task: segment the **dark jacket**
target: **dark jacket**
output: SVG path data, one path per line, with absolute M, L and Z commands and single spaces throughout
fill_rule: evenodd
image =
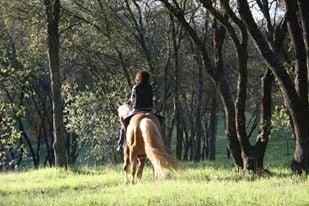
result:
M 131 97 L 130 99 L 133 105 L 133 109 L 138 110 L 148 110 L 153 108 L 153 89 L 151 85 L 147 83 L 145 85 L 145 83 L 143 84 L 135 84 L 132 89 Z

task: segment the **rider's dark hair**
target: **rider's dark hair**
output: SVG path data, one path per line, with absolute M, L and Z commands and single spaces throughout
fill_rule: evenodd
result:
M 150 76 L 149 72 L 145 71 L 138 71 L 136 74 L 136 75 L 135 79 L 137 83 L 149 83 L 150 79 Z

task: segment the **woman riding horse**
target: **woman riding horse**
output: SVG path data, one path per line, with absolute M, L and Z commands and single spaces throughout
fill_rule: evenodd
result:
M 179 166 L 178 161 L 169 154 L 164 145 L 161 134 L 160 122 L 158 117 L 152 113 L 146 112 L 139 112 L 133 116 L 127 128 L 126 135 L 126 141 L 124 145 L 124 163 L 123 168 L 125 172 L 125 183 L 129 183 L 128 173 L 131 167 L 132 181 L 133 184 L 136 178 L 141 179 L 146 157 L 146 155 L 153 165 L 155 177 L 160 178 L 164 178 L 165 174 L 163 169 L 168 169 L 174 171 L 178 170 Z M 128 115 L 130 111 L 130 107 L 127 103 L 118 108 L 120 118 L 124 118 Z
M 147 156 L 153 165 L 156 177 L 164 177 L 163 169 L 165 168 L 174 171 L 178 169 L 178 161 L 169 154 L 164 145 L 160 130 L 161 123 L 159 118 L 155 114 L 150 113 L 153 107 L 152 99 L 153 95 L 152 88 L 149 82 L 149 72 L 141 71 L 136 74 L 135 82 L 137 83 L 133 86 L 131 98 L 129 102 L 131 105 L 126 104 L 120 106 L 118 110 L 120 119 L 123 126 L 120 136 L 119 144 L 119 148 L 121 148 L 126 139 L 124 151 L 124 163 L 123 168 L 125 172 L 125 183 L 129 182 L 128 176 L 129 166 L 132 166 L 132 183 L 134 183 L 134 177 L 141 178 L 146 156 Z M 126 131 L 126 136 L 125 131 L 126 126 L 123 119 L 129 116 L 131 119 Z M 130 106 L 133 105 L 133 110 L 130 112 Z
M 153 108 L 153 91 L 152 87 L 150 83 L 150 74 L 146 71 L 140 71 L 136 73 L 135 80 L 135 84 L 132 89 L 131 95 L 129 100 L 127 103 L 133 107 L 133 111 L 128 115 L 131 116 L 137 113 L 142 111 L 147 112 L 151 112 Z M 122 151 L 125 138 L 125 128 L 126 126 L 123 118 L 120 118 L 120 122 L 122 123 L 122 129 L 121 127 L 118 143 L 117 151 Z

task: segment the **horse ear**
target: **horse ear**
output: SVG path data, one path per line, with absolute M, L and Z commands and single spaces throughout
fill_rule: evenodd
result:
M 119 109 L 123 106 L 125 105 L 125 103 L 118 101 L 120 102 L 116 102 L 118 103 L 116 104 L 118 109 L 117 109 L 119 113 Z

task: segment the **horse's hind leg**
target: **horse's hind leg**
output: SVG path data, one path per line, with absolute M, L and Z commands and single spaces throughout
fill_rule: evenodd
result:
M 138 156 L 138 150 L 139 148 L 135 145 L 137 144 L 135 144 L 131 146 L 130 149 L 130 163 L 132 166 L 132 175 L 133 179 L 132 180 L 132 184 L 134 184 L 136 175 L 137 173 L 136 168 L 137 170 Z
M 128 173 L 129 173 L 130 157 L 130 151 L 128 146 L 125 146 L 124 151 L 124 160 L 123 169 L 125 172 L 125 184 L 128 184 L 129 182 Z
M 138 169 L 136 175 L 136 177 L 140 180 L 142 176 L 143 170 L 145 163 L 146 159 L 145 156 L 141 156 L 138 158 L 139 166 L 138 164 Z
M 132 167 L 132 184 L 136 183 L 135 182 L 136 169 L 137 165 L 137 160 L 135 159 L 132 163 L 131 161 Z
M 137 164 L 137 149 L 136 145 L 132 145 L 130 148 L 130 155 L 129 160 L 130 158 L 130 163 L 132 166 L 132 184 L 134 184 L 135 177 Z

